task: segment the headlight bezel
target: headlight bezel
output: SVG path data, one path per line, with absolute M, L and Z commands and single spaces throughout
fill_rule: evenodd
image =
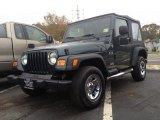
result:
M 54 51 L 52 51 L 48 53 L 48 60 L 49 64 L 53 66 L 54 65 L 57 63 L 58 56 L 56 52 Z
M 26 66 L 28 62 L 28 57 L 26 53 L 22 55 L 21 60 L 21 64 L 24 66 Z

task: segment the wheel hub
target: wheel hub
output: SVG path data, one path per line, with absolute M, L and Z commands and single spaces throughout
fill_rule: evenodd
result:
M 140 64 L 140 71 L 142 76 L 144 76 L 146 72 L 146 65 L 144 61 L 141 61 Z
M 85 92 L 87 96 L 87 97 L 90 101 L 94 101 L 98 99 L 100 96 L 102 89 L 102 85 L 101 80 L 99 76 L 95 74 L 93 74 L 89 76 L 86 81 L 85 86 Z

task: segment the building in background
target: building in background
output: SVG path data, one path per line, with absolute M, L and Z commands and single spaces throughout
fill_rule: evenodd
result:
M 145 45 L 148 50 L 148 52 L 160 52 L 160 39 L 148 40 L 150 39 L 146 40 L 145 41 Z

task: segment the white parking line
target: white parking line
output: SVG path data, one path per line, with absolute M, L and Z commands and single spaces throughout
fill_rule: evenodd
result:
M 11 87 L 2 91 L 0 91 L 0 95 L 1 94 L 8 91 L 13 89 L 19 86 L 20 85 L 16 85 L 16 86 Z
M 103 120 L 113 120 L 112 112 L 112 108 L 111 95 L 111 81 L 108 81 L 106 88 L 105 99 L 104 103 L 103 116 Z
M 151 62 L 156 61 L 160 61 L 160 60 L 158 60 L 152 59 L 154 60 L 151 59 L 149 60 L 147 60 Z

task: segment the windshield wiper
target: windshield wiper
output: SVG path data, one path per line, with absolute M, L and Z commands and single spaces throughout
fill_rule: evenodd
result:
M 90 36 L 97 39 L 98 41 L 99 39 L 99 37 L 96 37 L 95 34 L 87 34 L 82 36 L 83 37 L 90 37 Z
M 64 38 L 67 39 L 61 43 L 71 42 L 74 41 L 72 39 L 76 38 L 74 37 L 68 37 Z
M 74 37 L 67 37 L 64 39 L 72 39 L 76 37 Z

